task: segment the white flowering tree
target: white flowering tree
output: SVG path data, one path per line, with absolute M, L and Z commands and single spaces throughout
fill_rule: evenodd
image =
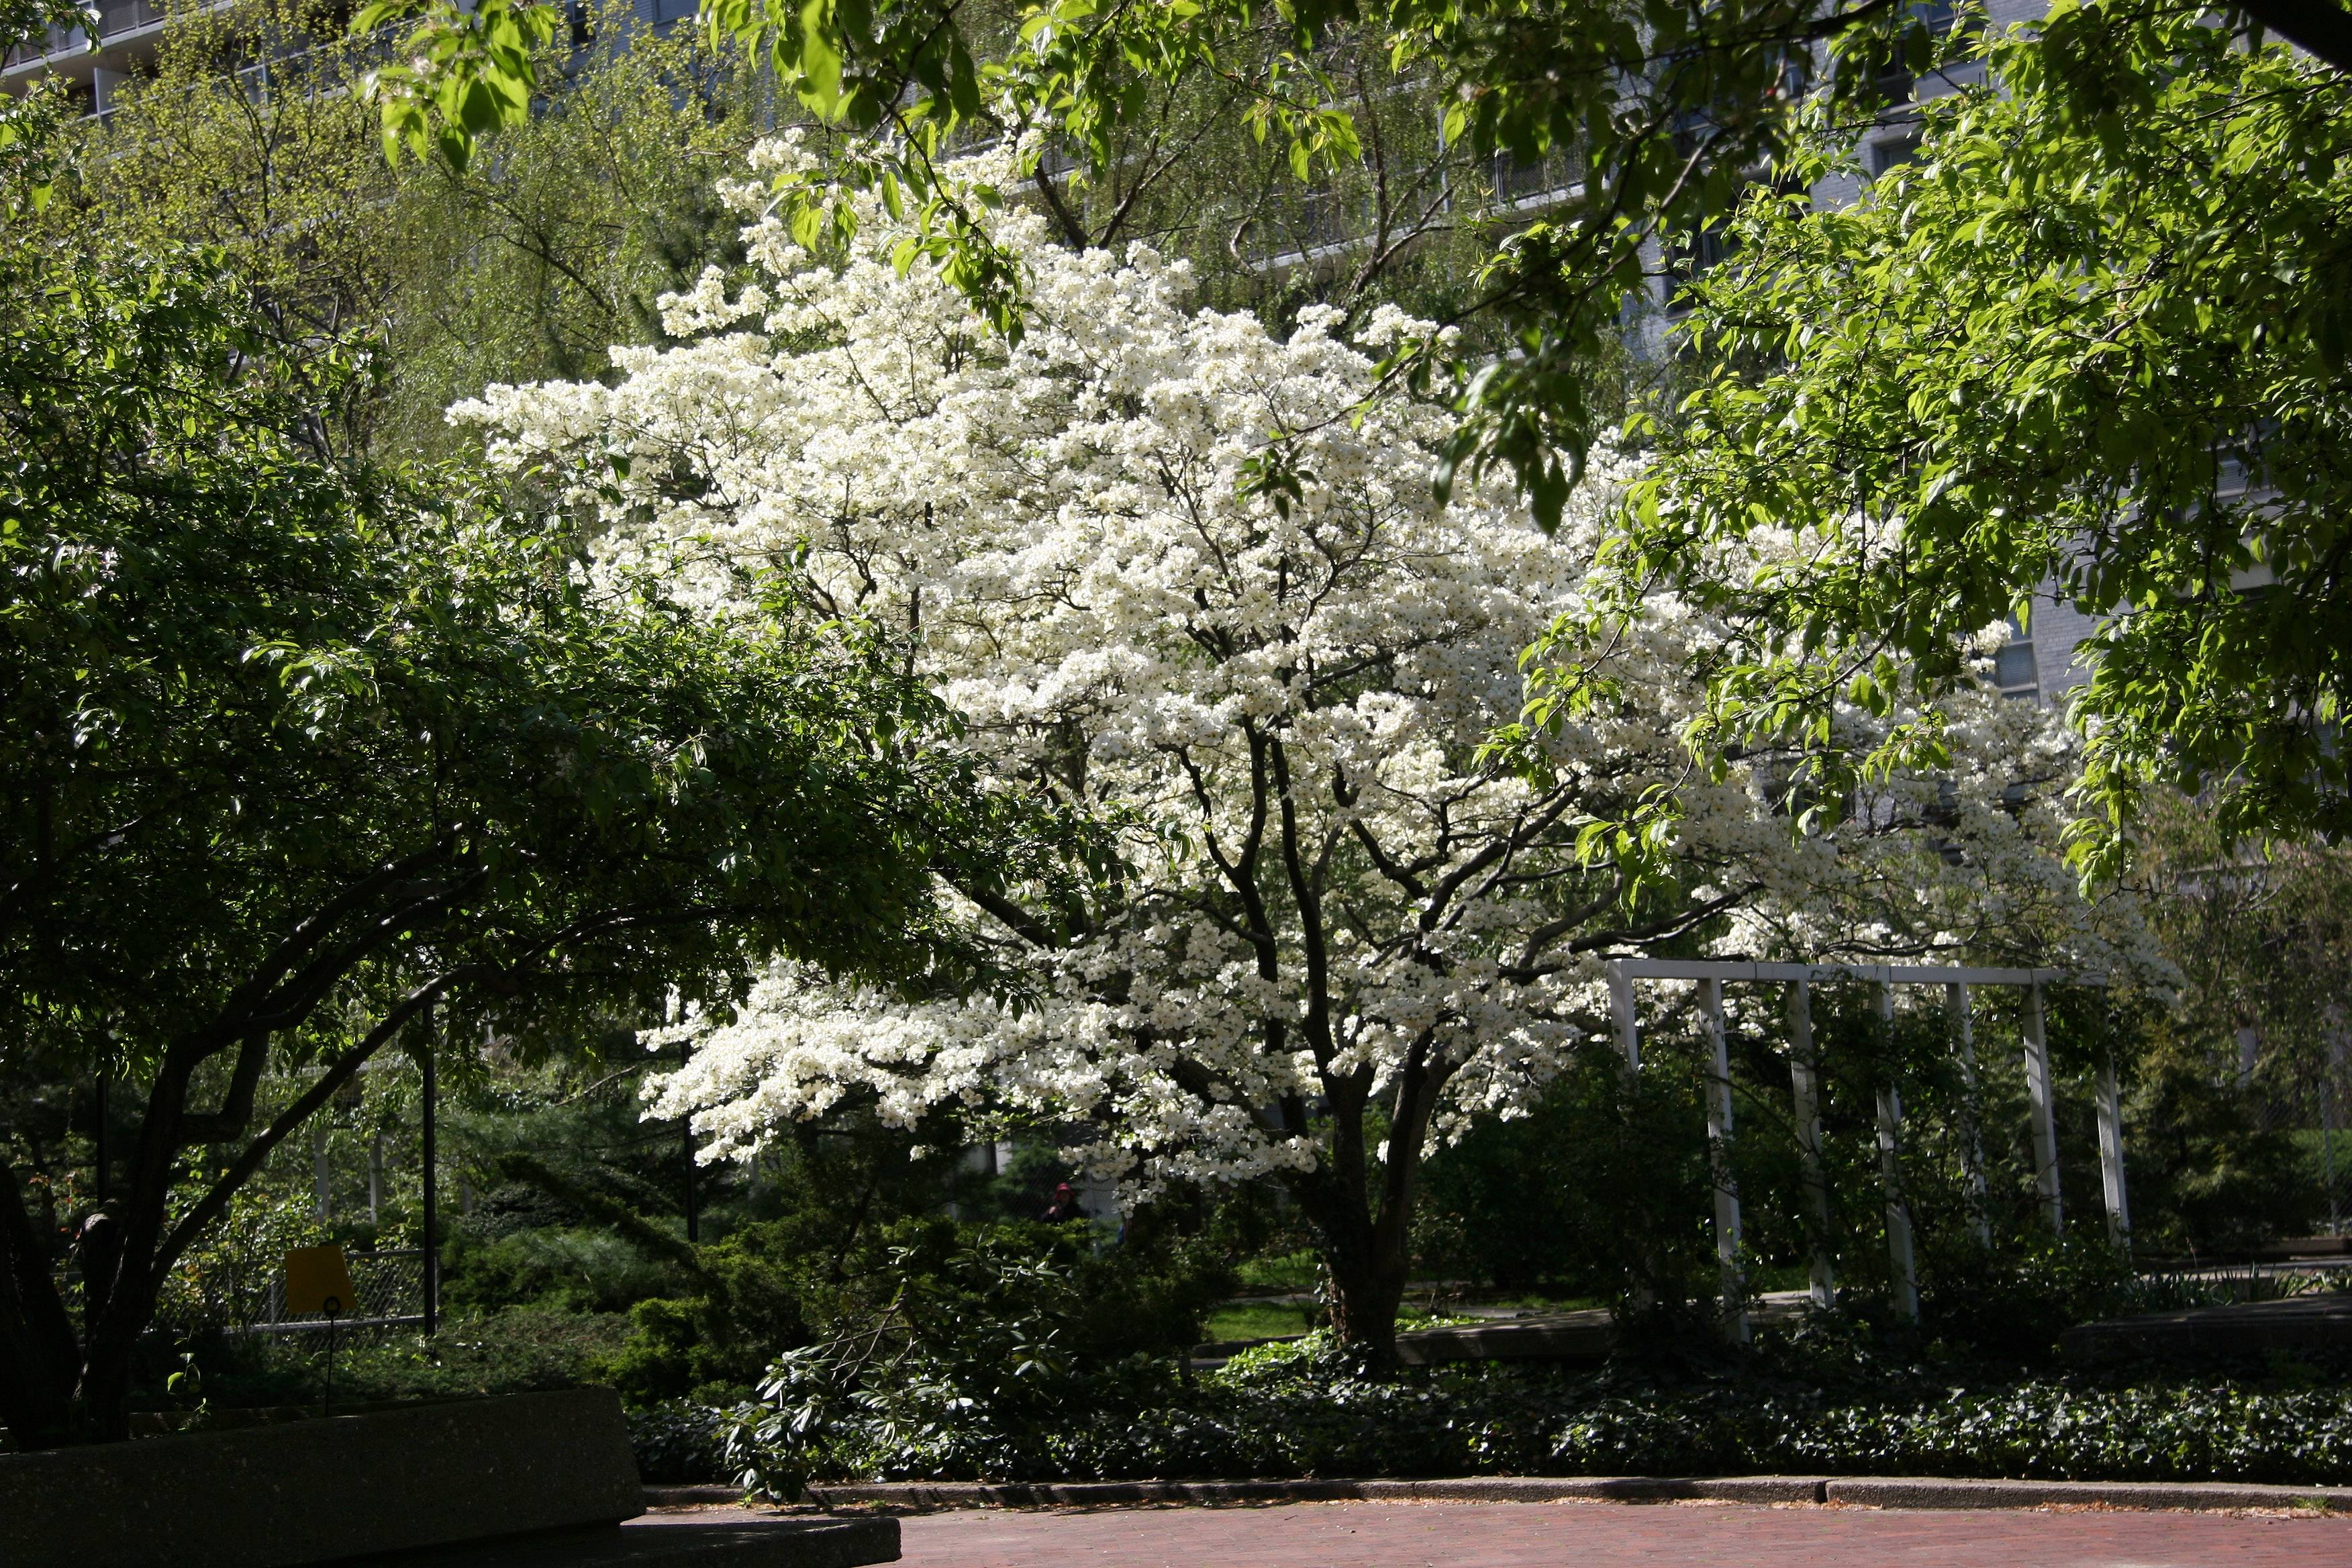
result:
M 1620 468 L 1597 463 L 1559 539 L 1546 538 L 1506 495 L 1464 487 L 1441 506 L 1428 479 L 1446 415 L 1379 386 L 1375 355 L 1411 322 L 1387 312 L 1346 342 L 1336 312 L 1307 310 L 1286 337 L 1251 317 L 1188 310 L 1184 272 L 1139 247 L 1123 258 L 1056 249 L 1030 214 L 1001 211 L 995 236 L 1028 271 L 1034 313 L 1016 344 L 994 336 L 928 267 L 903 268 L 912 230 L 870 205 L 852 254 L 814 260 L 761 209 L 762 185 L 736 185 L 758 281 L 730 292 L 716 276 L 669 306 L 676 347 L 622 352 L 620 384 L 498 388 L 456 414 L 487 427 L 495 458 L 550 472 L 599 518 L 611 560 L 662 552 L 714 599 L 782 588 L 934 682 L 999 787 L 1049 796 L 1109 847 L 1083 895 L 967 894 L 964 915 L 1021 981 L 1016 996 L 909 995 L 846 987 L 780 962 L 738 1015 L 691 1021 L 698 1049 L 658 1090 L 658 1114 L 692 1114 L 710 1159 L 746 1153 L 781 1125 L 866 1095 L 900 1123 L 948 1104 L 1091 1128 L 1086 1157 L 1135 1196 L 1171 1179 L 1278 1179 L 1322 1237 L 1337 1332 L 1377 1357 L 1391 1352 L 1418 1159 L 1477 1116 L 1514 1114 L 1603 1029 L 1601 959 L 1667 942 L 1891 951 L 1970 941 L 1992 877 L 2059 910 L 2072 896 L 2063 873 L 2016 880 L 2010 862 L 2042 864 L 2032 823 L 2000 809 L 2004 775 L 1965 773 L 1936 830 L 1958 863 L 1876 808 L 1842 830 L 1793 838 L 1755 777 L 1691 778 L 1677 735 L 1701 694 L 1679 674 L 1709 628 L 1670 602 L 1591 658 L 1619 693 L 1559 728 L 1532 772 L 1481 765 L 1482 742 L 1521 706 L 1520 652 L 1570 611 Z M 1644 887 L 1585 828 L 1664 785 L 1685 798 L 1670 880 Z M 1954 731 L 2032 769 L 2021 711 L 1983 703 Z M 769 171 L 803 159 L 789 141 L 761 150 Z

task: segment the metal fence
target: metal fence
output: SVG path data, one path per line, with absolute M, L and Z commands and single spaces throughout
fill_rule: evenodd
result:
M 207 1331 L 240 1334 L 296 1333 L 329 1328 L 331 1321 L 322 1316 L 294 1314 L 286 1311 L 283 1271 L 274 1267 L 251 1275 L 209 1279 L 167 1301 L 157 1312 L 157 1326 L 179 1334 Z M 346 1252 L 357 1300 L 354 1310 L 332 1321 L 342 1331 L 424 1324 L 424 1253 L 417 1249 Z

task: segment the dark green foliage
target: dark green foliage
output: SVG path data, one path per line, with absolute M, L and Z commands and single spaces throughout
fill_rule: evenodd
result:
M 516 1309 L 452 1317 L 432 1340 L 409 1330 L 342 1334 L 335 1352 L 336 1403 L 365 1404 L 509 1394 L 574 1386 L 593 1380 L 593 1367 L 622 1339 L 626 1323 L 615 1315 Z M 320 1396 L 326 1344 L 323 1333 L 205 1337 L 184 1345 L 196 1374 L 170 1391 L 157 1385 L 157 1397 L 141 1406 L 215 1412 L 253 1407 L 315 1406 Z
M 1887 1289 L 1885 1200 L 1876 1125 L 1878 1087 L 1892 1081 L 1903 1101 L 1902 1177 L 1930 1298 L 1928 1332 L 2002 1354 L 2041 1355 L 2067 1325 L 2109 1309 L 2125 1263 L 2105 1246 L 2093 1089 L 2098 1064 L 2113 1051 L 2123 1077 L 2129 1190 L 2140 1255 L 2214 1255 L 2310 1226 L 2321 1207 L 2311 1161 L 2284 1132 L 2261 1131 L 2252 1117 L 2257 1099 L 2184 1037 L 2184 1021 L 2142 1004 L 2118 1009 L 2103 990 L 2045 988 L 2069 1244 L 2054 1247 L 2037 1188 L 2021 1049 L 2020 998 L 1990 987 L 1975 994 L 1976 1089 L 1963 1079 L 1950 1018 L 1934 996 L 1882 1022 L 1868 986 L 1818 986 L 1811 994 L 1832 1240 L 1839 1285 L 1848 1299 L 1878 1300 Z M 1620 1300 L 1637 1278 L 1667 1305 L 1716 1293 L 1700 1056 L 1687 1019 L 1666 1015 L 1646 1031 L 1640 1084 L 1631 1089 L 1613 1054 L 1585 1053 L 1521 1119 L 1483 1125 L 1429 1160 L 1415 1239 L 1418 1274 L 1511 1291 Z M 1732 1153 L 1750 1286 L 1780 1289 L 1802 1284 L 1812 1239 L 1794 1132 L 1783 999 L 1762 989 L 1734 1005 L 1728 1044 L 1737 1121 Z M 1989 1251 L 1976 1241 L 1979 1203 L 1964 1173 L 1972 1142 L 1984 1172 Z
M 1093 1377 L 1028 1427 L 967 1420 L 951 1390 L 914 1384 L 889 1411 L 835 1415 L 821 1446 L 793 1446 L 790 1414 L 751 1407 L 735 1415 L 736 1456 L 751 1478 L 778 1489 L 805 1476 L 1017 1479 L 1343 1476 L 1833 1473 L 2340 1483 L 2352 1470 L 2352 1399 L 2319 1368 L 2295 1363 L 2129 1384 L 2074 1376 L 2025 1377 L 1887 1358 L 1868 1349 L 1867 1336 L 1829 1334 L 1769 1347 L 1737 1378 L 1724 1365 L 1619 1366 L 1584 1376 L 1508 1363 L 1470 1364 L 1380 1382 L 1353 1379 L 1325 1338 L 1253 1352 L 1187 1384 L 1171 1370 Z
M 721 1413 L 707 1405 L 674 1399 L 651 1407 L 632 1408 L 625 1412 L 641 1479 L 647 1484 L 691 1484 L 708 1482 L 721 1474 L 724 1468 Z
M 2101 1239 L 2091 1239 L 2086 1228 L 2062 1244 L 2046 1238 L 1995 1247 L 1981 1247 L 1966 1230 L 1946 1229 L 1929 1232 L 1920 1240 L 1921 1334 L 1931 1341 L 1997 1361 L 2032 1364 L 2046 1362 L 2064 1330 L 2080 1323 L 2139 1310 L 2129 1259 Z
M 625 1313 L 646 1298 L 676 1292 L 685 1281 L 680 1270 L 667 1260 L 653 1256 L 608 1230 L 562 1225 L 519 1229 L 489 1240 L 477 1241 L 462 1229 L 444 1247 L 444 1305 L 456 1310 L 495 1310 L 512 1307 L 566 1312 Z
M 862 1110 L 845 1110 L 820 1124 L 801 1124 L 759 1156 L 759 1191 L 736 1193 L 722 1209 L 705 1217 L 709 1244 L 690 1250 L 691 1268 L 673 1271 L 668 1287 L 630 1307 L 635 1331 L 602 1372 L 633 1403 L 646 1404 L 692 1394 L 723 1402 L 747 1394 L 774 1355 L 809 1342 L 808 1314 L 874 1264 L 881 1231 L 911 1216 L 935 1214 L 959 1176 L 939 1154 L 911 1158 L 919 1142 L 945 1139 L 943 1129 L 891 1129 Z M 700 1173 L 705 1187 L 715 1188 L 729 1173 L 723 1168 Z
M 759 1402 L 739 1406 L 726 1424 L 730 1463 L 757 1472 L 769 1490 L 789 1495 L 811 1474 L 877 1463 L 877 1440 L 922 1453 L 940 1473 L 994 1473 L 1038 1433 L 1057 1430 L 1089 1409 L 1137 1406 L 1177 1379 L 1208 1307 L 1234 1288 L 1231 1239 L 1195 1214 L 1130 1224 L 1124 1244 L 1096 1250 L 1101 1236 L 1089 1224 L 1018 1222 L 968 1227 L 940 1220 L 900 1222 L 883 1234 L 869 1267 L 833 1290 L 808 1294 L 820 1336 L 774 1360 L 759 1389 Z
M 740 1397 L 775 1353 L 806 1343 L 810 1336 L 802 1308 L 803 1291 L 821 1286 L 827 1271 L 827 1253 L 804 1245 L 806 1227 L 782 1221 L 751 1225 L 721 1242 L 700 1250 L 702 1273 L 682 1292 L 637 1300 L 629 1310 L 632 1331 L 628 1341 L 599 1371 L 633 1403 L 648 1404 L 693 1393 L 703 1399 Z
M 2133 1137 L 2126 1152 L 2138 1243 L 2150 1251 L 2179 1256 L 2227 1255 L 2278 1236 L 2308 1234 L 2325 1215 L 2326 1199 L 2319 1174 L 2285 1131 L 2255 1124 L 2252 1094 L 2231 1079 L 2218 1079 L 2200 1053 L 2160 1048 L 2151 1056 L 2126 1109 Z
M 1613 1298 L 1624 1290 L 1637 1266 L 1667 1285 L 1669 1296 L 1706 1289 L 1703 1279 L 1713 1264 L 1705 1222 L 1709 1211 L 1704 1114 L 1695 1079 L 1663 1061 L 1630 1092 L 1617 1058 L 1599 1051 L 1581 1053 L 1524 1118 L 1483 1123 L 1425 1163 L 1414 1239 L 1422 1273 L 1518 1291 L 1545 1287 L 1569 1295 Z

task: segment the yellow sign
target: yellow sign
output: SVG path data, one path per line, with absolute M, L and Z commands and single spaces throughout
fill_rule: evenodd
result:
M 292 1316 L 322 1315 L 331 1317 L 350 1315 L 357 1300 L 341 1246 L 289 1249 L 285 1256 L 285 1310 Z

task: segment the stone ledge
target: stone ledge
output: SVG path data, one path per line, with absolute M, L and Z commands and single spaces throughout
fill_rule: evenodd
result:
M 823 1507 L 865 1506 L 914 1510 L 1178 1504 L 1210 1505 L 1341 1500 L 1716 1502 L 1759 1504 L 1835 1504 L 1887 1509 L 2028 1509 L 2054 1506 L 2203 1510 L 2265 1509 L 2352 1512 L 2352 1488 L 2289 1487 L 2236 1483 L 2075 1482 L 1989 1479 L 1751 1476 L 1712 1478 L 1636 1477 L 1024 1483 L 852 1483 L 812 1487 L 810 1500 Z M 648 1489 L 648 1502 L 728 1501 L 740 1495 L 732 1489 L 707 1489 L 721 1496 L 688 1499 L 676 1494 L 706 1489 Z
M 748 1494 L 740 1486 L 711 1484 L 648 1484 L 642 1489 L 642 1500 L 646 1510 L 656 1509 L 743 1503 Z
M 873 1515 L 845 1519 L 809 1518 L 755 1520 L 639 1521 L 631 1525 L 364 1559 L 367 1568 L 855 1568 L 900 1560 L 899 1524 L 895 1517 Z

